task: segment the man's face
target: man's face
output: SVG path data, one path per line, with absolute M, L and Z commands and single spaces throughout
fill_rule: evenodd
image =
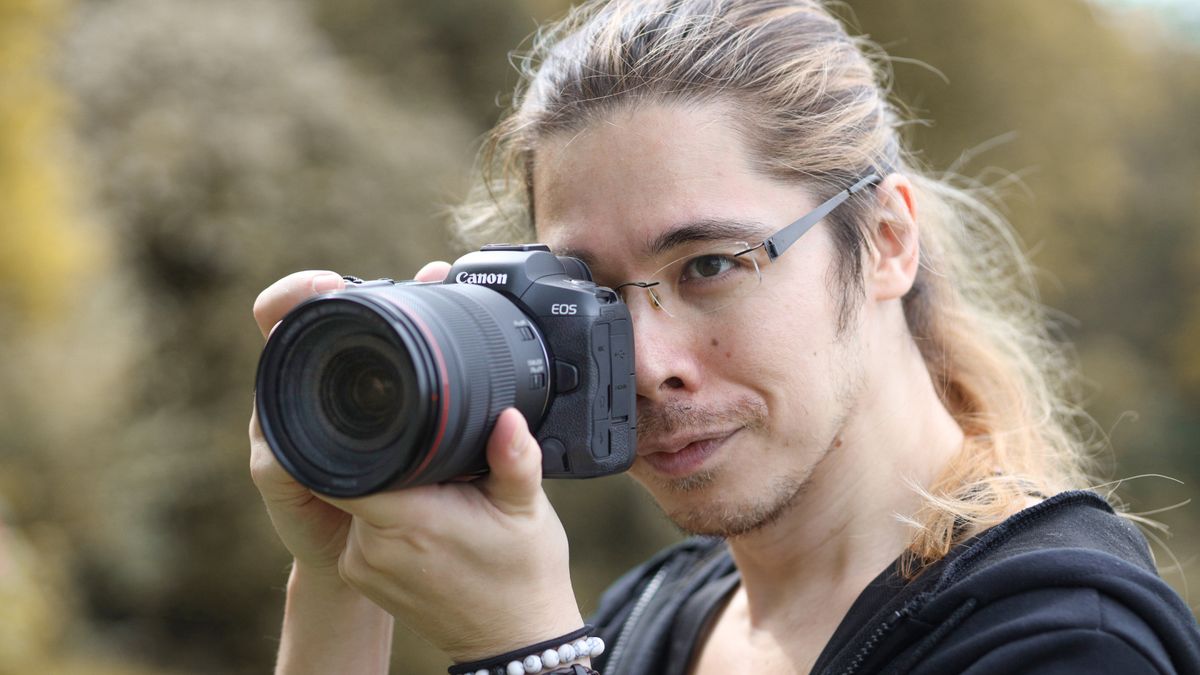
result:
M 818 463 L 839 444 L 839 432 L 851 415 L 866 378 L 857 323 L 838 335 L 834 243 L 821 223 L 776 261 L 762 266 L 762 284 L 733 305 L 712 314 L 673 317 L 652 305 L 645 290 L 626 288 L 635 331 L 639 426 L 638 456 L 631 471 L 678 526 L 690 532 L 732 536 L 750 531 L 780 516 L 803 489 Z M 589 263 L 599 284 L 610 286 L 643 279 L 686 253 L 714 245 L 693 241 L 716 227 L 744 231 L 737 239 L 754 244 L 816 206 L 803 189 L 752 172 L 747 149 L 729 124 L 725 107 L 660 105 L 621 111 L 575 135 L 551 137 L 536 149 L 534 184 L 538 239 L 556 250 L 581 256 Z

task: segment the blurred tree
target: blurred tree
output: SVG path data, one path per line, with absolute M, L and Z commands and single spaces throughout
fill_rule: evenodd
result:
M 46 568 L 38 564 L 37 555 L 29 544 L 17 533 L 9 531 L 0 517 L 0 626 L 5 627 L 0 633 L 0 673 L 33 672 L 36 667 L 45 663 L 47 654 L 51 651 L 62 628 L 66 613 L 48 592 L 50 585 L 38 574 Z
M 338 48 L 364 71 L 381 80 L 398 100 L 408 100 L 426 91 L 436 91 L 455 104 L 456 108 L 481 131 L 491 126 L 497 118 L 518 78 L 509 63 L 508 54 L 522 44 L 537 26 L 537 19 L 545 19 L 565 9 L 567 4 L 558 0 L 520 0 L 504 3 L 463 0 L 377 2 L 373 0 L 308 0 L 318 21 Z
M 93 242 L 81 233 L 77 221 L 78 215 L 68 175 L 70 170 L 64 156 L 64 101 L 51 76 L 53 37 L 69 6 L 65 0 L 0 0 L 0 317 L 38 316 L 43 318 L 57 311 L 70 286 L 71 273 L 84 263 Z M 5 332 L 0 322 L 0 338 Z
M 91 427 L 85 443 L 56 443 L 51 501 L 76 538 L 87 609 L 118 649 L 209 672 L 261 671 L 270 662 L 277 632 L 286 557 L 275 539 L 246 473 L 246 428 L 255 358 L 262 343 L 249 312 L 255 294 L 273 280 L 295 269 L 321 267 L 367 276 L 406 276 L 427 259 L 445 255 L 444 236 L 430 236 L 440 203 L 458 190 L 471 138 L 453 105 L 427 96 L 395 104 L 341 61 L 298 6 L 282 1 L 188 3 L 181 0 L 115 0 L 82 7 L 67 41 L 61 72 L 79 108 L 78 129 L 94 184 L 98 216 L 116 239 L 116 274 L 93 299 L 108 325 L 121 325 L 120 382 L 109 394 L 120 406 L 108 421 Z
M 167 675 L 167 671 L 157 669 L 152 671 L 131 664 L 119 657 L 97 659 L 94 654 L 83 655 L 76 647 L 64 648 L 65 637 L 72 629 L 70 583 L 63 555 L 65 542 L 59 532 L 43 537 L 38 547 L 20 532 L 7 527 L 5 509 L 0 508 L 0 627 L 0 675 L 24 675 L 30 673 L 52 673 L 59 675 Z
M 246 475 L 245 429 L 259 340 L 248 311 L 258 290 L 289 271 L 320 266 L 363 276 L 406 276 L 428 258 L 448 256 L 438 205 L 460 194 L 473 138 L 492 122 L 515 78 L 504 57 L 541 20 L 564 11 L 567 0 L 523 0 L 514 3 L 237 0 L 90 0 L 74 11 L 60 61 L 73 106 L 43 74 L 65 6 L 49 0 L 0 0 L 0 340 L 0 491 L 13 503 L 12 521 L 73 575 L 85 613 L 113 652 L 153 658 L 193 672 L 262 672 L 274 654 L 286 561 Z M 1010 171 L 1026 177 L 1024 193 L 1009 191 L 1011 217 L 1037 253 L 1050 303 L 1079 319 L 1062 329 L 1076 341 L 1095 387 L 1088 407 L 1106 429 L 1137 409 L 1143 422 L 1122 424 L 1113 435 L 1123 476 L 1146 470 L 1200 477 L 1194 454 L 1200 404 L 1200 131 L 1193 122 L 1200 105 L 1198 54 L 1106 21 L 1084 0 L 965 3 L 948 0 L 851 0 L 858 23 L 897 57 L 896 91 L 935 125 L 909 130 L 929 165 L 1003 182 Z M 675 536 L 630 481 L 614 478 L 547 486 L 571 536 L 576 585 L 585 612 L 615 575 Z M 401 632 L 397 650 L 411 671 L 436 671 L 445 659 Z M 56 330 L 20 325 L 10 317 L 39 315 L 40 307 L 65 318 Z M 72 114 L 83 154 L 70 158 L 56 129 Z M 948 83 L 903 59 L 920 59 L 947 73 Z M 1152 482 L 1136 502 L 1163 505 Z M 73 209 L 78 203 L 94 209 L 86 227 Z M 981 143 L 995 148 L 962 158 Z
M 45 437 L 33 420 L 28 394 L 32 389 L 29 343 L 55 335 L 62 326 L 53 320 L 75 301 L 75 278 L 92 271 L 99 259 L 99 239 L 79 220 L 82 212 L 72 180 L 75 176 L 67 160 L 68 140 L 66 99 L 53 76 L 54 45 L 70 6 L 67 2 L 28 0 L 0 0 L 0 627 L 0 673 L 49 672 L 64 633 L 71 624 L 68 599 L 70 584 L 62 560 L 54 558 L 55 548 L 43 546 L 62 532 L 56 527 L 39 528 L 37 543 L 10 525 L 10 503 L 26 506 L 37 487 L 24 476 L 36 476 L 42 464 L 34 450 Z

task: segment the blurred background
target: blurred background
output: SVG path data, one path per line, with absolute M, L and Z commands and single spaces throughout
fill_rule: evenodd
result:
M 248 476 L 246 429 L 260 338 L 249 312 L 257 291 L 291 270 L 327 267 L 364 277 L 409 277 L 425 260 L 455 256 L 444 227 L 446 207 L 460 198 L 480 135 L 496 120 L 516 79 L 507 57 L 543 20 L 561 15 L 565 0 L 0 0 L 0 673 L 247 673 L 268 671 L 276 648 L 288 556 L 277 542 Z M 1200 20 L 1195 0 L 1011 0 L 989 3 L 948 0 L 851 0 L 838 11 L 895 56 L 895 90 L 922 121 L 908 132 L 927 164 L 1001 185 L 1008 212 L 1040 270 L 1044 299 L 1084 365 L 1087 409 L 1110 440 L 1110 478 L 1160 475 L 1126 481 L 1118 492 L 1135 512 L 1154 512 L 1188 500 L 1200 482 Z M 549 488 L 572 539 L 574 576 L 585 613 L 614 576 L 676 537 L 646 498 L 622 476 Z M 1200 605 L 1200 505 L 1186 505 L 1154 516 L 1172 528 L 1156 551 L 1166 579 Z M 395 672 L 441 672 L 446 659 L 400 629 Z

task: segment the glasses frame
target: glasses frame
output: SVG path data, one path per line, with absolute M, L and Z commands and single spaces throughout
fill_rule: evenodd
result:
M 665 312 L 668 316 L 675 317 L 675 315 L 660 299 L 653 288 L 662 285 L 662 281 L 637 281 L 624 283 L 612 289 L 621 294 L 621 289 L 630 286 L 641 288 L 647 291 L 652 307 Z M 751 247 L 745 242 L 729 242 L 734 249 L 727 254 L 733 257 L 739 257 L 754 251 L 762 245 Z M 755 287 L 761 283 L 762 275 L 762 269 L 757 260 L 752 257 L 748 258 L 753 265 L 756 278 Z M 652 279 L 668 268 L 680 262 L 687 261 L 689 257 L 684 257 L 671 262 L 650 275 Z M 701 310 L 702 314 L 713 313 L 725 308 L 728 304 L 705 310 Z
M 781 255 L 822 219 L 852 196 L 867 187 L 878 183 L 881 179 L 877 173 L 871 173 L 837 194 L 797 220 L 779 230 L 758 244 L 734 255 L 740 256 L 760 248 L 766 250 L 769 260 L 773 261 Z
M 759 243 L 734 253 L 734 257 L 740 257 L 761 249 L 765 251 L 769 261 L 773 262 L 821 220 L 856 193 L 881 181 L 881 176 L 875 172 L 858 179 L 854 184 L 838 193 L 798 219 L 780 229 Z M 662 283 L 658 281 L 630 281 L 614 287 L 614 291 L 630 286 L 646 289 L 650 296 L 652 305 L 672 316 L 671 312 L 659 300 L 651 289 Z M 761 271 L 756 262 L 756 268 L 761 279 Z

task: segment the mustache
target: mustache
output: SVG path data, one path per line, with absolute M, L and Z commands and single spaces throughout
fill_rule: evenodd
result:
M 670 435 L 686 429 L 706 429 L 738 425 L 753 429 L 765 427 L 768 412 L 766 404 L 760 400 L 744 397 L 723 405 L 707 405 L 688 402 L 668 402 L 660 404 L 638 403 L 638 435 L 645 438 L 651 438 Z

